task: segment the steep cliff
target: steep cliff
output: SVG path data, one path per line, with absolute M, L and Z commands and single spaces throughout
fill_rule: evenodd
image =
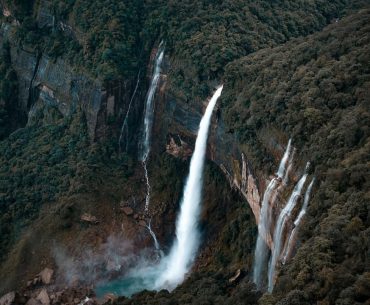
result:
M 198 260 L 187 282 L 172 294 L 144 292 L 131 301 L 119 300 L 120 305 L 144 299 L 152 304 L 219 303 L 256 302 L 260 295 L 249 281 L 263 195 L 277 168 L 289 138 L 293 139 L 294 159 L 286 181 L 279 181 L 279 186 L 271 202 L 272 226 L 263 237 L 270 249 L 274 248 L 272 237 L 277 219 L 304 170 L 307 161 L 313 161 L 308 174 L 317 177 L 308 211 L 292 256 L 285 266 L 279 264 L 277 285 L 272 295 L 265 294 L 260 300 L 261 304 L 309 302 L 313 300 L 325 304 L 365 300 L 364 283 L 368 275 L 366 256 L 366 236 L 369 226 L 366 207 L 368 136 L 367 93 L 368 89 L 368 9 L 341 20 L 336 19 L 362 5 L 361 1 L 305 2 L 301 5 L 289 0 L 281 3 L 243 1 L 131 1 L 42 1 L 28 2 L 3 0 L 0 41 L 8 49 L 7 86 L 16 91 L 16 99 L 2 94 L 2 105 L 16 104 L 9 113 L 23 119 L 4 133 L 6 139 L 1 142 L 1 186 L 0 190 L 2 249 L 0 270 L 8 279 L 0 284 L 0 290 L 25 287 L 28 281 L 45 266 L 56 268 L 56 285 L 77 283 L 82 286 L 120 275 L 137 259 L 130 256 L 152 246 L 152 240 L 146 226 L 150 223 L 165 251 L 171 244 L 181 191 L 200 120 L 207 104 L 207 97 L 215 86 L 224 83 L 225 89 L 213 117 L 207 154 L 206 182 L 202 220 L 203 240 Z M 155 102 L 152 148 L 147 167 L 152 190 L 149 212 L 143 213 L 146 193 L 143 168 L 136 155 L 143 117 L 144 102 L 158 42 L 164 37 L 166 50 Z M 89 263 L 105 270 L 100 273 L 89 272 Z M 320 30 L 329 23 L 333 23 L 322 31 L 307 37 L 294 39 Z M 25 127 L 7 137 L 9 133 L 20 126 Z M 202 287 L 189 296 L 198 284 Z M 343 240 L 352 233 L 357 237 Z M 128 113 L 127 125 L 122 125 Z

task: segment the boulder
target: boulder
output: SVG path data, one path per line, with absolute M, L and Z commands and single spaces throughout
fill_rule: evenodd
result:
M 33 298 L 29 299 L 26 304 L 27 305 L 42 305 L 42 303 L 40 301 Z
M 39 275 L 41 279 L 42 283 L 47 285 L 51 283 L 54 272 L 55 271 L 49 268 L 44 268 L 39 274 Z
M 128 216 L 134 215 L 133 214 L 134 212 L 132 208 L 127 206 L 126 207 L 122 207 L 121 210 Z
M 15 297 L 15 292 L 10 292 L 6 294 L 0 298 L 0 305 L 10 305 L 14 303 Z
M 144 220 L 140 220 L 139 223 L 140 226 L 147 227 L 147 225 L 145 221 Z
M 98 224 L 99 222 L 96 217 L 90 214 L 86 213 L 85 212 L 82 216 L 81 214 L 81 221 L 92 224 Z
M 42 289 L 36 299 L 37 300 L 41 302 L 42 304 L 43 305 L 50 305 L 50 299 L 46 290 L 47 289 Z

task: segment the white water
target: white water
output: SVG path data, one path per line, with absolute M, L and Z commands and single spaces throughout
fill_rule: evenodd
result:
M 144 161 L 143 162 L 144 174 L 146 183 L 147 191 L 145 201 L 145 212 L 148 212 L 150 200 L 151 186 L 150 187 L 149 177 L 148 173 L 146 160 Z
M 291 139 L 289 139 L 288 144 L 282 159 L 279 166 L 278 171 L 276 174 L 279 178 L 283 178 L 285 171 L 287 162 L 290 154 L 291 148 Z
M 295 221 L 294 222 L 294 228 L 291 233 L 285 250 L 283 260 L 282 259 L 283 264 L 285 264 L 287 260 L 290 253 L 291 253 L 295 238 L 299 228 L 299 226 L 306 212 L 309 202 L 311 192 L 315 179 L 314 177 L 306 190 L 304 198 L 304 202 L 300 211 Z
M 216 91 L 210 101 L 203 117 L 200 123 L 194 151 L 190 164 L 189 174 L 185 186 L 182 200 L 181 201 L 180 210 L 176 224 L 176 237 L 168 255 L 164 257 L 160 251 L 160 260 L 154 263 L 145 260 L 128 272 L 125 278 L 118 279 L 101 285 L 97 287 L 97 294 L 102 296 L 110 291 L 120 295 L 129 296 L 145 289 L 158 291 L 163 289 L 172 290 L 183 281 L 186 275 L 190 270 L 195 259 L 199 244 L 200 239 L 198 227 L 199 217 L 201 209 L 201 199 L 203 183 L 203 173 L 209 128 L 213 110 L 217 101 L 221 94 L 223 88 L 221 85 Z M 160 246 L 154 233 L 149 223 L 147 227 L 153 239 L 156 249 L 160 249 Z
M 151 222 L 149 222 L 149 225 L 148 223 L 147 228 L 151 236 L 152 236 L 155 247 L 155 248 L 158 252 L 160 250 L 160 246 L 155 234 L 151 227 Z
M 149 156 L 150 151 L 151 139 L 152 128 L 154 116 L 154 99 L 157 88 L 159 83 L 161 70 L 161 66 L 164 55 L 164 51 L 163 42 L 161 42 L 158 49 L 156 56 L 154 69 L 149 90 L 146 99 L 144 114 L 144 123 L 143 130 L 142 139 L 139 146 L 139 158 L 143 164 L 147 190 L 145 202 L 145 212 L 148 212 L 150 200 L 150 193 L 151 189 L 149 179 L 147 167 L 147 160 Z
M 186 274 L 190 269 L 195 258 L 199 243 L 199 235 L 198 226 L 199 216 L 201 209 L 201 198 L 203 182 L 203 171 L 207 144 L 208 134 L 210 124 L 213 110 L 217 101 L 221 94 L 223 87 L 221 86 L 216 91 L 210 101 L 203 117 L 200 123 L 198 134 L 193 155 L 191 159 L 189 174 L 185 186 L 179 214 L 176 225 L 176 238 L 165 263 L 165 267 L 156 284 L 157 287 L 165 287 L 170 290 L 174 288 L 183 281 Z
M 253 269 L 253 281 L 256 285 L 258 289 L 261 289 L 263 285 L 263 272 L 264 267 L 267 263 L 269 249 L 263 237 L 268 235 L 271 223 L 271 213 L 270 202 L 271 196 L 274 191 L 279 184 L 278 182 L 278 178 L 281 178 L 285 172 L 288 173 L 288 168 L 286 171 L 285 169 L 288 159 L 290 164 L 292 164 L 291 158 L 289 158 L 290 154 L 291 148 L 291 139 L 290 139 L 287 146 L 284 154 L 281 160 L 278 171 L 277 176 L 272 179 L 267 187 L 263 197 L 258 228 L 259 233 L 257 239 L 255 251 L 255 255 Z
M 280 256 L 281 252 L 283 233 L 287 219 L 290 217 L 293 210 L 298 200 L 307 177 L 307 173 L 305 173 L 298 182 L 295 187 L 286 205 L 282 210 L 280 214 L 275 228 L 273 241 L 274 243 L 274 248 L 272 252 L 272 256 L 270 260 L 268 274 L 268 291 L 272 292 L 274 284 L 276 268 L 276 265 Z
M 161 68 L 162 61 L 164 57 L 164 51 L 163 42 L 161 42 L 158 49 L 156 56 L 154 69 L 149 90 L 146 99 L 144 114 L 144 125 L 142 137 L 142 141 L 140 142 L 139 153 L 139 159 L 144 162 L 146 161 L 149 155 L 150 151 L 151 138 L 152 128 L 154 116 L 154 99 L 155 95 L 159 82 L 160 78 Z

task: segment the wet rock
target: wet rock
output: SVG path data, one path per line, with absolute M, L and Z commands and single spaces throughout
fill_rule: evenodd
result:
M 50 305 L 50 299 L 48 294 L 46 290 L 47 289 L 42 289 L 38 295 L 36 299 L 37 300 L 41 302 L 42 304 L 43 305 Z
M 81 221 L 86 223 L 93 224 L 98 224 L 99 222 L 96 217 L 90 214 L 86 213 L 85 212 L 82 216 L 81 214 Z
M 122 207 L 121 210 L 128 216 L 134 215 L 133 214 L 134 212 L 132 208 L 127 206 L 126 207 Z
M 42 282 L 42 283 L 47 285 L 51 283 L 54 272 L 55 271 L 49 268 L 44 268 L 39 274 L 40 278 Z
M 13 304 L 14 301 L 16 296 L 15 293 L 16 292 L 10 292 L 6 294 L 0 298 L 0 305 L 9 305 Z

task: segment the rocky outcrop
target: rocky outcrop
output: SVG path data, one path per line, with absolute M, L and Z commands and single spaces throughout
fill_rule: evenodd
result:
M 13 304 L 14 300 L 15 300 L 16 296 L 15 292 L 10 292 L 6 294 L 0 298 L 0 305 L 9 305 Z
M 182 140 L 180 136 L 177 136 L 177 139 L 173 136 L 170 135 L 168 144 L 166 146 L 166 152 L 176 157 L 184 160 L 191 156 L 192 154 L 192 149 L 191 149 L 189 144 Z
M 128 109 L 128 105 L 137 80 L 119 80 L 112 82 L 105 82 L 90 75 L 86 71 L 70 66 L 64 58 L 53 59 L 44 54 L 37 53 L 32 50 L 23 49 L 12 43 L 11 31 L 14 25 L 3 23 L 0 30 L 0 44 L 4 41 L 11 41 L 11 63 L 17 74 L 19 86 L 19 92 L 18 101 L 23 113 L 28 117 L 28 124 L 33 124 L 36 120 L 37 112 L 43 109 L 47 110 L 52 108 L 58 111 L 62 116 L 67 117 L 81 110 L 84 114 L 86 119 L 89 137 L 93 141 L 107 136 L 110 131 L 116 132 L 120 123 Z M 125 139 L 131 143 L 136 142 L 136 130 L 139 126 L 137 118 L 141 116 L 142 106 L 140 89 L 138 94 L 136 95 L 131 108 L 131 116 L 137 119 L 130 121 L 130 139 Z M 44 8 L 38 12 L 38 22 L 45 26 L 50 24 L 52 16 L 47 14 L 47 6 L 40 6 Z M 117 125 L 111 123 L 113 117 Z

